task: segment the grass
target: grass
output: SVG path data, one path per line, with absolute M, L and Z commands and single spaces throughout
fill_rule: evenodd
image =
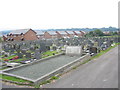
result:
M 12 60 L 8 61 L 9 63 L 14 62 L 19 62 L 25 60 L 27 60 L 27 58 L 19 58 L 21 59 Z
M 53 76 L 48 80 L 44 81 L 39 84 L 34 86 L 35 88 L 39 88 L 40 86 L 41 85 L 49 83 L 53 80 L 55 80 L 59 79 L 59 77 Z
M 2 58 L 2 60 L 9 59 L 11 59 L 15 57 L 16 56 L 18 55 L 13 55 L 5 58 Z
M 8 80 L 13 81 L 24 83 L 31 83 L 33 82 L 25 80 L 18 78 L 14 77 L 1 74 L 0 75 L 0 79 Z
M 49 79 L 51 80 L 55 80 L 59 78 L 55 76 L 54 76 L 53 76 Z
M 53 54 L 57 54 L 61 52 L 62 51 L 57 52 L 56 50 L 54 51 L 49 51 L 45 52 L 42 54 L 42 58 L 45 58 L 49 56 L 53 56 Z
M 9 68 L 7 67 L 3 67 L 5 68 L 0 68 L 0 70 L 3 70 Z

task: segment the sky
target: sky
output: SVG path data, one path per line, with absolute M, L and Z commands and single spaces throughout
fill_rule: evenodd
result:
M 118 27 L 118 1 L 120 0 L 0 0 L 0 31 L 3 30 L 8 30 L 23 29 L 27 28 L 38 29 L 53 29 L 72 28 L 99 28 L 112 26 L 113 27 Z

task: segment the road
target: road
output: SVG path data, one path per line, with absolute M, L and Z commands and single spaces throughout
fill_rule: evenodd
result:
M 56 81 L 50 84 L 43 85 L 42 88 L 118 88 L 118 47 L 116 47 L 112 49 L 108 52 L 98 58 L 91 61 L 90 62 L 80 66 L 76 69 L 66 74 Z

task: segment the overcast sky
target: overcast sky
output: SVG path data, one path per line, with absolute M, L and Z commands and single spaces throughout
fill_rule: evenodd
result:
M 114 27 L 118 27 L 118 1 L 120 0 L 0 0 L 0 30 L 6 30 L 30 28 L 35 29 L 41 29 L 64 28 L 96 28 L 113 26 Z

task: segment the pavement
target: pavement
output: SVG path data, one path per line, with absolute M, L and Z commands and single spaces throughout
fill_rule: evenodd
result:
M 118 88 L 118 47 L 116 47 L 112 49 L 108 52 L 98 58 L 91 61 L 85 64 L 80 66 L 76 69 L 64 75 L 59 79 L 52 83 L 48 84 L 42 86 L 42 88 Z

